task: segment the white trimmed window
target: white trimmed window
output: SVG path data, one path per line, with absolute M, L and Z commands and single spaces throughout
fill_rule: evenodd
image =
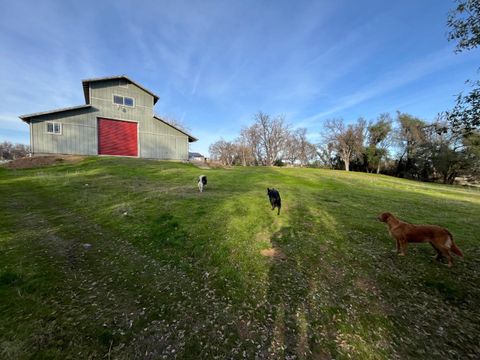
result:
M 129 97 L 125 96 L 117 95 L 113 95 L 113 103 L 118 105 L 122 105 L 130 107 L 134 107 L 135 106 L 135 102 L 134 98 Z
M 54 134 L 61 135 L 62 133 L 62 124 L 57 122 L 47 122 L 46 125 L 48 134 Z

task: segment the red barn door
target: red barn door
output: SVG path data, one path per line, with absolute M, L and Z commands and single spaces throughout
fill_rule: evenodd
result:
M 138 156 L 138 146 L 137 123 L 131 122 L 98 118 L 98 153 L 104 155 Z

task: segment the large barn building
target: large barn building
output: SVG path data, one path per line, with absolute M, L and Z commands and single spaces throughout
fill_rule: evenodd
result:
M 34 155 L 49 154 L 105 155 L 129 156 L 145 158 L 177 160 L 188 160 L 189 143 L 198 140 L 186 132 L 170 124 L 154 114 L 154 107 L 159 97 L 139 84 L 124 75 L 101 78 L 82 80 L 85 101 L 84 105 L 19 116 L 30 126 L 30 140 L 31 150 Z

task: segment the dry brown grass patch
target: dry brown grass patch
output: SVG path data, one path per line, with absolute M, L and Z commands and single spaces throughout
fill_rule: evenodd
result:
M 48 166 L 61 163 L 76 163 L 82 161 L 86 156 L 70 155 L 53 155 L 51 156 L 42 156 L 26 157 L 17 159 L 10 162 L 4 165 L 5 168 L 12 169 L 21 169 L 32 168 L 37 167 Z

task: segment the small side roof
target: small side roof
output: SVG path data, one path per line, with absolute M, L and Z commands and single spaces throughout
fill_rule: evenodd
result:
M 159 96 L 155 94 L 141 85 L 131 79 L 125 75 L 119 75 L 115 76 L 105 77 L 99 78 L 95 78 L 82 80 L 82 82 L 84 94 L 86 104 L 90 103 L 89 102 L 89 84 L 93 82 L 97 82 L 102 81 L 120 79 L 124 79 L 135 85 L 140 88 L 154 97 L 154 105 L 159 100 Z
M 198 140 L 198 139 L 194 137 L 185 131 L 175 126 L 164 120 L 157 115 L 154 115 L 154 118 L 177 130 L 182 133 L 188 136 L 188 141 L 190 142 L 194 142 Z
M 81 105 L 79 106 L 78 106 L 63 108 L 46 111 L 23 115 L 19 116 L 19 118 L 25 122 L 29 122 L 30 119 L 35 117 L 39 117 L 45 115 L 56 113 L 67 112 L 75 110 L 82 109 L 91 108 L 91 105 Z
M 204 157 L 203 155 L 197 152 L 189 152 L 189 157 Z

